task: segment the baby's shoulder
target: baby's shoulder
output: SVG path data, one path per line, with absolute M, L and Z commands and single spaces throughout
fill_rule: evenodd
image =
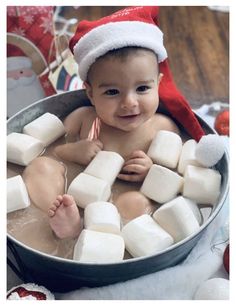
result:
M 77 121 L 81 122 L 86 119 L 91 117 L 95 117 L 96 116 L 94 107 L 90 106 L 82 106 L 84 107 L 80 107 L 71 112 L 66 118 L 65 122 L 70 121 Z
M 160 113 L 156 113 L 153 117 L 153 123 L 156 129 L 159 130 L 165 130 L 174 132 L 180 134 L 179 129 L 173 120 L 169 117 L 165 115 Z
M 92 124 L 89 122 L 92 122 L 96 116 L 96 114 L 94 108 L 95 107 L 86 106 L 84 107 L 80 107 L 73 111 L 66 117 L 64 121 L 64 125 L 66 129 L 67 133 L 76 135 L 77 134 L 78 134 L 82 127 L 86 125 L 86 121 L 88 124 Z
M 95 115 L 95 108 L 92 106 L 83 106 L 78 108 L 73 112 L 76 113 L 77 113 L 77 115 L 83 116 L 87 115 L 85 116 L 91 116 Z

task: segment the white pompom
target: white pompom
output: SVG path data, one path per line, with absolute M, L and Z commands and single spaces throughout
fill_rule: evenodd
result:
M 195 156 L 196 156 L 197 161 L 205 167 L 210 167 L 215 165 L 222 157 L 224 153 L 225 148 L 224 147 L 224 143 L 222 139 L 219 135 L 213 134 L 209 134 L 204 136 L 203 136 L 196 146 Z

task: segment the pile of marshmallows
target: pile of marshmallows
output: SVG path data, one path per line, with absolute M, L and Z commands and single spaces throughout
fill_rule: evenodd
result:
M 73 196 L 78 206 L 84 209 L 84 227 L 75 245 L 73 259 L 80 262 L 97 263 L 109 263 L 123 260 L 125 249 L 134 257 L 151 255 L 167 248 L 173 244 L 195 233 L 199 230 L 202 221 L 200 212 L 197 203 L 214 205 L 220 193 L 221 179 L 220 173 L 216 170 L 204 167 L 198 162 L 195 155 L 197 141 L 190 139 L 183 144 L 179 135 L 168 131 L 159 131 L 153 140 L 147 153 L 154 163 L 150 169 L 139 191 L 148 198 L 163 205 L 154 212 L 152 216 L 144 214 L 124 224 L 115 205 L 108 202 L 111 195 L 111 188 L 124 163 L 124 159 L 117 153 L 109 151 L 100 151 L 85 169 L 69 185 L 67 193 Z M 15 163 L 25 165 L 42 152 L 43 146 L 47 145 L 65 133 L 63 125 L 57 117 L 47 113 L 27 125 L 23 129 L 23 134 L 13 133 L 8 136 L 8 160 Z M 8 199 L 10 211 L 28 206 L 27 197 L 27 191 L 20 176 L 8 179 Z M 18 136 L 29 138 L 26 146 Z M 46 115 L 45 126 L 39 121 Z M 38 140 L 42 145 L 34 144 Z M 51 127 L 51 130 L 43 131 Z M 16 188 L 19 195 L 17 197 Z M 18 203 L 16 208 L 16 199 Z

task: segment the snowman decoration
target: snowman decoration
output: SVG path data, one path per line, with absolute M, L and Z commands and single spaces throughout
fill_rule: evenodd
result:
M 36 74 L 32 68 L 32 60 L 28 57 L 23 54 L 23 52 L 18 52 L 19 55 L 15 56 L 9 56 L 8 54 L 7 61 L 7 116 L 10 117 L 22 109 L 28 106 L 34 102 L 41 99 L 45 97 L 44 91 L 38 79 Z M 16 55 L 16 52 L 13 53 Z

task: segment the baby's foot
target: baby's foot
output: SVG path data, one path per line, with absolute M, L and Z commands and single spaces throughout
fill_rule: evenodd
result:
M 59 195 L 56 199 L 52 204 L 48 211 L 49 219 L 49 223 L 56 236 L 62 239 L 67 238 L 73 238 L 78 237 L 81 230 L 80 217 L 79 211 L 73 197 L 67 194 Z

